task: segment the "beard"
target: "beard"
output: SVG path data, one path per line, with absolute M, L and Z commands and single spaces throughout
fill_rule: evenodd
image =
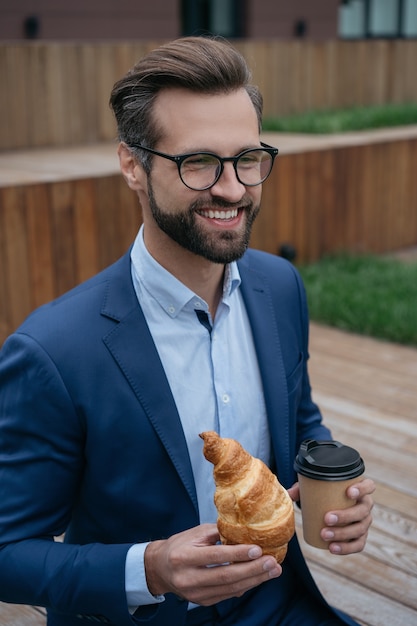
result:
M 244 200 L 243 204 L 239 202 L 239 211 L 245 211 L 245 222 L 243 231 L 226 230 L 214 232 L 208 232 L 198 222 L 197 211 L 202 210 L 231 209 L 236 208 L 236 204 L 230 203 L 218 198 L 209 202 L 197 200 L 190 205 L 185 212 L 173 214 L 165 212 L 156 201 L 150 178 L 148 176 L 148 190 L 149 204 L 153 217 L 159 228 L 175 242 L 187 250 L 214 263 L 227 264 L 241 258 L 248 248 L 253 223 L 259 212 L 260 206 L 255 204 L 249 199 Z

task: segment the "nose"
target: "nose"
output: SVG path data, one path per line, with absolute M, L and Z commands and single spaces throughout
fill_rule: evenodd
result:
M 210 189 L 211 194 L 216 197 L 220 197 L 230 202 L 239 202 L 246 192 L 246 188 L 238 179 L 234 168 L 232 162 L 226 162 L 223 171 L 218 181 Z

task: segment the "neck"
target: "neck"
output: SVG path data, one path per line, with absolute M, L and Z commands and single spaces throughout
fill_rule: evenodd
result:
M 145 229 L 144 234 L 144 241 L 148 251 L 158 263 L 207 303 L 213 320 L 223 292 L 223 282 L 225 265 L 214 263 L 185 249 L 168 237 L 155 239 L 146 235 L 150 232 Z

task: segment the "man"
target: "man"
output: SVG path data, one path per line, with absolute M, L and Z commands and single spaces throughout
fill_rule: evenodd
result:
M 49 626 L 74 626 L 98 621 L 121 626 L 144 623 L 157 626 L 236 624 L 249 626 L 354 624 L 330 608 L 317 590 L 294 537 L 282 567 L 254 545 L 220 546 L 213 497 L 212 466 L 203 458 L 200 432 L 211 429 L 235 438 L 274 469 L 296 502 L 299 494 L 292 465 L 299 443 L 306 438 L 331 438 L 311 397 L 306 364 L 308 323 L 304 292 L 298 274 L 288 262 L 258 251 L 247 251 L 251 226 L 259 210 L 262 183 L 270 173 L 277 150 L 259 143 L 262 102 L 241 56 L 228 44 L 205 38 L 184 38 L 153 51 L 114 86 L 111 99 L 120 135 L 119 155 L 122 174 L 139 197 L 144 223 L 130 252 L 110 268 L 32 315 L 5 343 L 0 360 L 0 600 L 47 606 Z M 349 554 L 363 549 L 371 519 L 373 482 L 364 479 L 347 492 L 357 503 L 347 511 L 330 511 L 324 520 L 322 534 L 334 554 Z M 52 539 L 65 532 L 64 544 Z

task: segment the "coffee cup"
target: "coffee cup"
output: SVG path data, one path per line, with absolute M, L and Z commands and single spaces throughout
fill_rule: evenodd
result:
M 320 532 L 325 525 L 324 516 L 329 511 L 349 508 L 354 505 L 355 501 L 347 497 L 346 490 L 350 485 L 355 483 L 365 470 L 364 462 L 356 450 L 337 441 L 318 441 L 309 439 L 302 442 L 294 463 L 294 468 L 298 475 L 304 540 L 309 544 L 318 548 L 327 549 L 329 544 L 321 539 Z

